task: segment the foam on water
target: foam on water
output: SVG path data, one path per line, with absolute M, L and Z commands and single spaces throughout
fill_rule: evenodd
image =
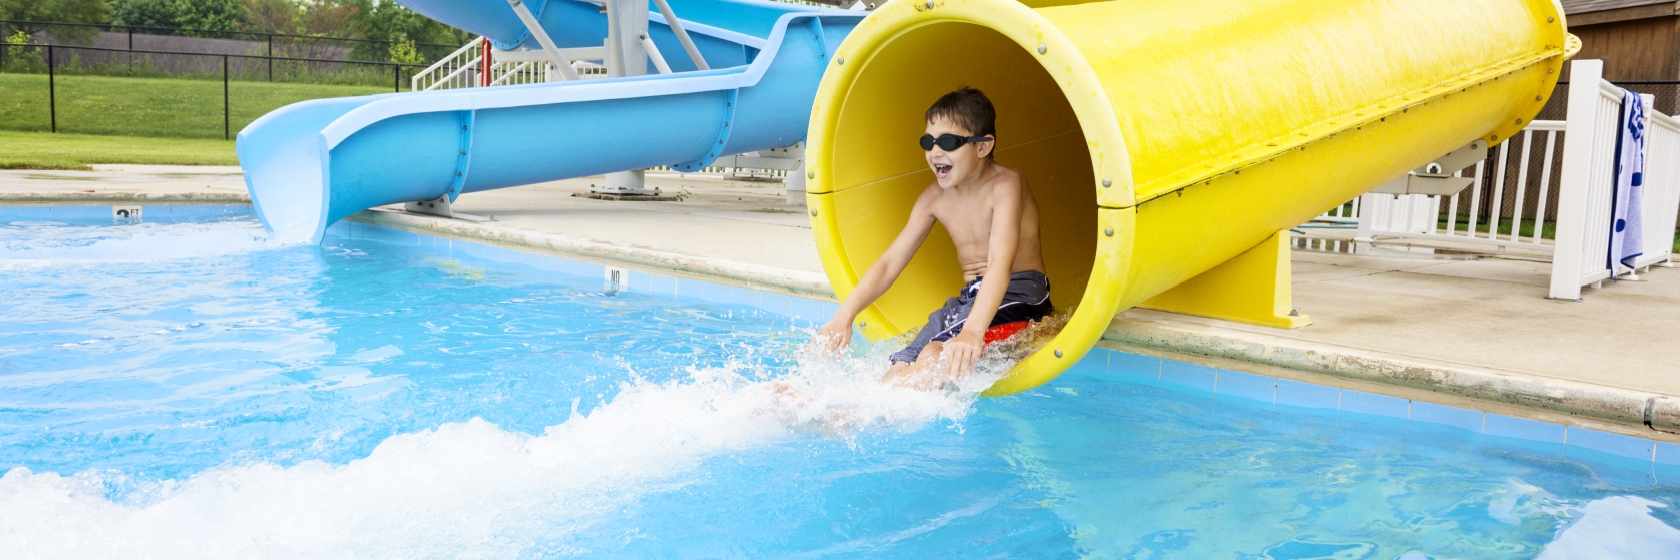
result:
M 480 419 L 387 438 L 368 457 L 340 465 L 311 461 L 288 467 L 259 463 L 213 468 L 180 481 L 133 482 L 120 473 L 89 471 L 69 476 L 15 469 L 0 478 L 0 557 L 166 556 L 171 557 L 502 557 L 532 553 L 568 553 L 566 539 L 643 495 L 679 488 L 707 459 L 819 434 L 849 438 L 880 431 L 913 431 L 936 421 L 958 425 L 968 415 L 977 392 L 996 380 L 1009 363 L 992 355 L 955 391 L 924 392 L 881 384 L 882 360 L 872 353 L 866 357 L 808 358 L 781 375 L 741 365 L 691 369 L 687 379 L 664 383 L 626 381 L 614 399 L 585 415 L 577 414 L 535 436 L 509 432 Z

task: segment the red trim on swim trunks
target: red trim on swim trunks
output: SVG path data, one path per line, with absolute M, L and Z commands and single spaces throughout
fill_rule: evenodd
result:
M 987 345 L 1007 339 L 1023 330 L 1029 326 L 1030 321 L 1018 321 L 1014 322 L 1001 324 L 990 327 L 985 333 L 983 339 L 983 343 Z

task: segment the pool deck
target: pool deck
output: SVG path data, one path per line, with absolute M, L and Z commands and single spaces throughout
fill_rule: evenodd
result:
M 1653 438 L 1680 442 L 1680 356 L 1680 269 L 1654 269 L 1640 279 L 1585 291 L 1581 304 L 1545 300 L 1550 263 L 1522 255 L 1441 258 L 1414 254 L 1355 255 L 1297 250 L 1293 257 L 1295 304 L 1314 324 L 1287 331 L 1136 309 L 1119 315 L 1103 338 L 1106 347 L 1328 384 L 1477 403 Z M 690 192 L 684 202 L 606 201 L 580 197 L 598 177 L 462 195 L 454 211 L 492 218 L 483 222 L 415 215 L 385 207 L 356 215 L 354 220 L 573 256 L 802 296 L 831 298 L 802 206 L 786 204 L 780 184 L 726 180 L 722 177 L 649 173 L 648 183 L 669 192 Z M 144 201 L 184 203 L 243 200 L 243 183 L 232 168 L 195 169 L 103 166 L 94 171 L 0 171 L 0 204 Z

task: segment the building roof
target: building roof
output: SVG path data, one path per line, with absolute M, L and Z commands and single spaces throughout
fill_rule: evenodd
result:
M 1566 15 L 1570 15 L 1638 7 L 1657 4 L 1675 4 L 1675 0 L 1562 0 L 1561 4 Z
M 1680 15 L 1680 1 L 1672 0 L 1562 0 L 1561 4 L 1567 17 L 1568 24 L 1572 27 L 1660 17 L 1672 17 Z

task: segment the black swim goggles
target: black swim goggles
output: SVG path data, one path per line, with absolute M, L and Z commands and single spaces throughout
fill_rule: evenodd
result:
M 952 134 L 943 134 L 936 138 L 930 134 L 924 134 L 920 139 L 920 145 L 924 151 L 931 151 L 935 145 L 948 152 L 953 151 L 969 143 L 984 142 L 992 141 L 994 139 L 985 136 L 965 137 Z

